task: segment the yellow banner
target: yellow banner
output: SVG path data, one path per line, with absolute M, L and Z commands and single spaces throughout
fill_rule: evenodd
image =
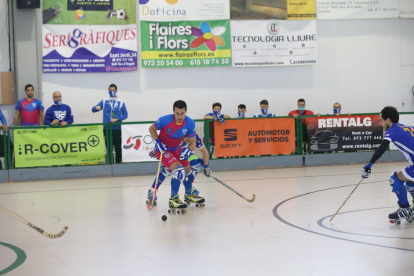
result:
M 229 49 L 227 50 L 217 50 L 214 52 L 208 50 L 194 51 L 142 51 L 141 54 L 143 60 L 154 59 L 183 59 L 206 58 L 231 58 L 231 50 Z
M 316 5 L 315 0 L 287 0 L 287 13 L 288 11 L 287 19 L 290 20 L 298 20 L 311 19 L 315 19 L 316 17 Z

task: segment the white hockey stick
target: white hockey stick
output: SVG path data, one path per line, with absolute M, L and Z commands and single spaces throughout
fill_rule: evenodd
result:
M 44 236 L 51 239 L 54 239 L 62 237 L 67 231 L 68 230 L 68 226 L 64 226 L 62 230 L 60 232 L 56 234 L 52 234 L 47 232 L 42 229 L 31 223 L 25 219 L 16 214 L 4 207 L 0 205 L 0 209 L 1 209 L 10 215 L 24 223 L 31 228 L 35 230 Z

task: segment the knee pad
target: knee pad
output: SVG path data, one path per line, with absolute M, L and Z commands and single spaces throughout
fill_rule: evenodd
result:
M 160 172 L 164 177 L 167 177 L 171 175 L 171 173 L 168 169 L 168 168 L 163 165 L 161 165 Z
M 187 174 L 187 178 L 186 180 L 192 183 L 195 179 L 195 178 L 197 175 L 198 171 L 196 171 L 192 169 L 188 175 Z
M 412 182 L 407 182 L 409 181 L 405 182 L 405 185 L 407 192 L 412 193 L 414 193 L 414 183 Z
M 183 166 L 180 166 L 175 169 L 174 168 L 173 174 L 174 172 L 173 178 L 181 182 L 185 180 L 187 176 L 187 173 Z
M 392 188 L 392 192 L 397 193 L 399 192 L 401 185 L 404 185 L 404 181 L 400 180 L 397 176 L 397 175 L 396 171 L 390 178 L 389 181 L 390 185 Z
M 198 173 L 200 171 L 201 167 L 201 165 L 198 160 L 200 159 L 194 159 L 196 160 L 192 160 L 190 163 L 190 164 L 192 171 L 191 173 L 193 173 L 193 171 L 197 172 Z

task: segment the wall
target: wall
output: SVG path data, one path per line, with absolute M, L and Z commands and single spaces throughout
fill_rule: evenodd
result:
M 58 90 L 63 93 L 63 101 L 72 107 L 76 123 L 102 122 L 102 114 L 92 114 L 91 108 L 103 98 L 108 97 L 107 88 L 110 83 L 118 84 L 119 97 L 127 103 L 129 114 L 128 121 L 155 120 L 160 116 L 172 111 L 172 103 L 179 98 L 187 101 L 189 117 L 200 118 L 211 110 L 211 103 L 218 101 L 223 104 L 222 112 L 234 116 L 237 112 L 237 105 L 243 103 L 247 105 L 247 113 L 250 115 L 259 111 L 259 102 L 263 99 L 269 100 L 271 110 L 280 116 L 287 115 L 289 111 L 295 109 L 297 99 L 301 97 L 306 99 L 308 109 L 325 114 L 332 112 L 332 104 L 338 100 L 342 105 L 343 112 L 359 113 L 364 112 L 378 112 L 386 105 L 393 105 L 402 111 L 414 111 L 414 101 L 411 89 L 414 84 L 414 20 L 404 19 L 376 19 L 372 20 L 337 20 L 317 21 L 318 33 L 319 63 L 315 66 L 259 68 L 186 68 L 164 69 L 140 69 L 136 72 L 99 74 L 42 74 L 40 91 L 46 108 L 52 104 L 52 92 Z M 41 10 L 26 12 L 24 17 L 16 21 L 16 31 L 20 36 L 19 42 L 31 45 L 30 51 L 24 46 L 18 47 L 19 69 L 25 70 L 24 74 L 19 72 L 19 92 L 22 96 L 22 84 L 28 82 L 36 82 L 35 70 L 41 68 L 40 48 L 41 44 L 35 36 L 40 37 L 41 27 Z M 32 43 L 37 44 L 39 64 L 37 63 L 36 50 Z M 28 68 L 21 67 L 24 63 Z

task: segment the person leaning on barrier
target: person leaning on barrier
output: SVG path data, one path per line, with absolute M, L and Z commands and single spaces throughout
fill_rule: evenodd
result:
M 128 115 L 127 109 L 125 103 L 117 97 L 117 87 L 114 83 L 109 86 L 109 93 L 108 91 L 110 97 L 99 102 L 96 106 L 92 107 L 93 114 L 102 110 L 103 112 L 103 123 L 107 124 L 108 123 L 122 122 L 123 120 L 127 119 Z M 121 125 L 113 125 L 112 128 L 112 137 L 113 143 L 115 147 L 116 157 L 116 163 L 122 163 L 121 132 Z M 106 134 L 105 135 L 105 139 L 107 139 Z
M 33 85 L 29 84 L 25 86 L 26 98 L 18 101 L 15 107 L 16 111 L 14 118 L 14 125 L 17 127 L 20 114 L 21 114 L 21 126 L 36 126 L 44 123 L 44 108 L 40 100 L 34 98 L 34 89 Z M 40 115 L 40 121 L 38 120 Z
M 341 114 L 341 104 L 337 102 L 335 104 L 334 102 L 333 109 L 333 115 L 335 115 L 340 116 Z M 347 113 L 348 116 L 352 115 L 350 114 L 352 113 Z
M 45 125 L 56 125 L 65 126 L 68 124 L 72 124 L 73 122 L 73 116 L 71 110 L 71 109 L 68 105 L 64 104 L 62 104 L 62 97 L 61 92 L 57 91 L 53 93 L 53 97 L 54 104 L 50 107 L 47 109 L 45 119 Z
M 269 105 L 268 101 L 264 99 L 260 103 L 260 107 L 261 111 L 260 112 L 253 115 L 253 118 L 273 117 L 277 116 L 273 113 L 269 112 Z
M 238 114 L 232 118 L 246 118 L 246 105 L 242 104 L 241 103 L 238 107 Z
M 297 101 L 297 105 L 298 109 L 294 110 L 293 110 L 290 112 L 289 112 L 288 116 L 292 116 L 295 118 L 297 118 L 299 116 L 315 115 L 313 111 L 309 110 L 306 110 L 306 103 L 304 99 L 302 98 Z M 319 117 L 321 114 L 319 113 L 315 114 Z

